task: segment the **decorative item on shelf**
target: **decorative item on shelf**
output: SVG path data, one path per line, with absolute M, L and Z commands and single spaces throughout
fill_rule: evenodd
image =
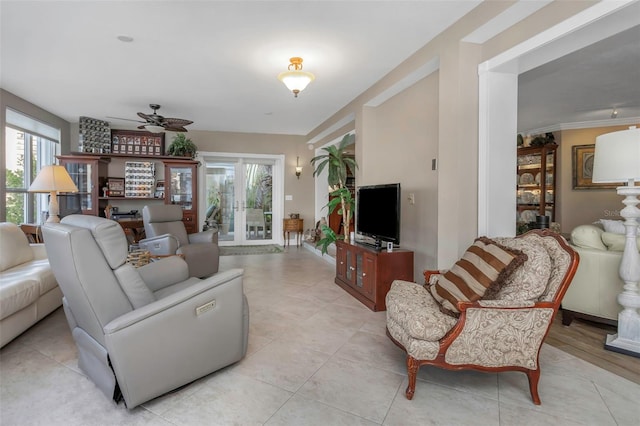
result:
M 350 231 L 350 224 L 353 214 L 353 207 L 355 203 L 351 191 L 347 185 L 347 177 L 348 173 L 354 174 L 358 166 L 354 158 L 345 152 L 346 148 L 354 143 L 355 139 L 355 135 L 350 133 L 344 136 L 340 143 L 336 146 L 330 146 L 321 149 L 327 152 L 311 159 L 311 163 L 315 166 L 313 177 L 318 176 L 327 168 L 327 178 L 330 189 L 330 199 L 326 206 L 328 210 L 328 216 L 340 205 L 340 210 L 342 213 L 343 227 L 343 235 L 339 236 L 326 224 L 322 226 L 323 237 L 315 244 L 320 247 L 323 254 L 327 253 L 328 246 L 339 239 L 346 239 Z
M 298 179 L 299 179 L 303 168 L 299 164 L 299 155 L 297 158 L 295 170 L 295 174 Z
M 153 198 L 155 193 L 155 163 L 150 161 L 139 161 L 135 162 L 125 162 L 125 197 L 142 198 Z
M 627 354 L 636 357 L 640 357 L 640 316 L 638 312 L 640 305 L 640 296 L 637 285 L 640 281 L 640 254 L 637 249 L 636 240 L 640 215 L 639 203 L 640 187 L 635 185 L 636 181 L 640 181 L 640 130 L 634 127 L 627 130 L 614 132 L 598 136 L 596 140 L 593 167 L 593 182 L 604 183 L 627 182 L 626 186 L 617 186 L 617 193 L 625 197 L 623 201 L 624 207 L 619 213 L 625 220 L 626 239 L 619 271 L 620 277 L 625 284 L 623 292 L 618 296 L 618 301 L 624 309 L 618 314 L 618 333 L 614 335 L 608 335 L 606 341 L 605 348 L 610 350 Z
M 109 122 L 104 121 L 88 117 L 81 116 L 79 119 L 79 133 L 78 148 L 80 152 L 89 153 L 103 153 L 107 154 L 111 152 L 110 135 L 110 127 Z
M 155 193 L 154 194 L 154 198 L 164 199 L 165 195 L 165 186 L 164 180 L 158 180 L 156 183 Z
M 68 192 L 77 193 L 78 189 L 64 166 L 56 165 L 48 165 L 41 168 L 35 179 L 29 187 L 28 192 L 46 193 L 50 193 L 49 206 L 49 215 L 46 222 L 59 222 L 59 206 L 57 198 L 58 192 Z
M 523 134 L 518 134 L 517 137 L 517 145 L 518 147 L 522 147 L 524 144 L 524 139 L 522 135 Z
M 300 215 L 299 213 L 290 213 L 289 215 L 290 219 L 299 219 Z
M 278 75 L 278 79 L 283 82 L 294 95 L 297 99 L 299 93 L 305 89 L 309 83 L 313 81 L 315 77 L 312 73 L 308 72 L 302 71 L 302 65 L 303 59 L 300 57 L 290 57 L 290 63 L 288 67 L 288 71 L 283 72 Z
M 110 177 L 107 179 L 108 193 L 108 197 L 125 197 L 125 178 L 120 178 Z
M 197 146 L 188 138 L 182 133 L 178 133 L 173 139 L 168 149 L 168 154 L 174 156 L 194 158 L 197 152 Z
M 543 135 L 538 135 L 534 136 L 530 143 L 530 146 L 534 147 L 538 147 L 543 146 L 549 144 L 555 144 L 555 137 L 552 132 L 548 132 Z
M 115 154 L 125 154 L 129 156 L 160 156 L 164 154 L 164 144 L 165 137 L 164 133 L 152 133 L 144 131 L 126 130 L 113 130 L 111 133 L 111 151 Z

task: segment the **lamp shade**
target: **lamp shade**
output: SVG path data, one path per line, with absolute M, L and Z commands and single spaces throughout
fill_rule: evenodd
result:
M 54 191 L 59 192 L 79 192 L 77 187 L 69 175 L 65 167 L 58 165 L 49 165 L 43 167 L 39 172 L 28 190 L 30 192 L 50 192 Z
M 596 138 L 592 181 L 595 183 L 608 183 L 634 181 L 640 181 L 640 129 L 633 127 L 627 130 L 619 131 L 601 135 Z
M 295 93 L 299 93 L 305 89 L 309 83 L 313 81 L 315 77 L 312 73 L 303 71 L 286 71 L 278 74 L 278 79 L 284 83 L 289 90 Z

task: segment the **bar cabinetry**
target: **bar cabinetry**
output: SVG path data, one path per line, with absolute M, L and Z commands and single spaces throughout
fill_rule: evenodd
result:
M 385 298 L 393 281 L 397 279 L 413 281 L 413 251 L 395 248 L 393 252 L 379 251 L 366 245 L 352 244 L 342 241 L 336 241 L 336 272 L 335 283 L 344 289 L 370 309 L 374 311 L 381 311 L 386 310 Z

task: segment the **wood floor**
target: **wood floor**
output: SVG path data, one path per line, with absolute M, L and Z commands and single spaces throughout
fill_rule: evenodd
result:
M 549 344 L 575 356 L 636 383 L 640 385 L 640 358 L 621 354 L 604 349 L 604 344 L 607 334 L 616 334 L 616 327 L 578 319 L 574 319 L 570 326 L 564 326 L 561 322 L 561 313 L 559 312 L 545 341 Z

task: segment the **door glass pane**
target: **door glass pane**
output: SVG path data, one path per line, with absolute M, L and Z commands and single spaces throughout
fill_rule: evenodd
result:
M 92 168 L 91 164 L 83 163 L 77 162 L 79 163 L 69 163 L 65 164 L 65 167 L 69 173 L 70 176 L 78 188 L 78 195 L 80 198 L 81 206 L 82 210 L 89 211 L 93 209 L 91 192 L 92 172 Z
M 235 212 L 234 208 L 235 204 L 234 184 L 235 178 L 235 164 L 231 163 L 213 163 L 207 166 L 206 181 L 206 202 L 207 207 L 205 215 L 205 221 L 217 225 L 219 233 L 219 241 L 234 241 L 234 216 Z
M 189 210 L 193 208 L 193 189 L 192 181 L 193 183 L 192 169 L 188 167 L 172 167 L 170 170 L 171 198 L 171 203 L 180 205 L 184 209 Z
M 272 238 L 272 204 L 273 182 L 273 166 L 268 164 L 261 164 L 247 163 L 245 166 L 245 187 L 246 209 L 246 227 L 247 239 L 251 240 Z

